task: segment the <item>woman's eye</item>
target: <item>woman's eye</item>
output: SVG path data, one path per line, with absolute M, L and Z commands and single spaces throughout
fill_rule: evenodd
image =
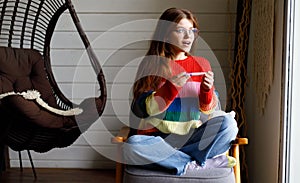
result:
M 198 34 L 199 30 L 196 28 L 192 28 L 194 29 L 191 29 L 193 33 Z
M 175 31 L 179 33 L 184 33 L 185 31 L 185 29 L 183 28 L 179 28 Z
M 197 28 L 186 29 L 184 28 L 177 28 L 175 31 L 179 34 L 186 34 L 193 35 L 191 34 L 198 35 L 199 31 Z

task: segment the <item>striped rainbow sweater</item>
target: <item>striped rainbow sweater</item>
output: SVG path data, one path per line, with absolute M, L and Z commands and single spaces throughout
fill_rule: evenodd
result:
M 151 135 L 151 132 L 160 131 L 164 133 L 173 133 L 181 135 L 187 134 L 191 128 L 198 128 L 202 123 L 200 119 L 201 112 L 208 114 L 213 112 L 218 103 L 218 99 L 214 92 L 214 87 L 209 91 L 204 91 L 201 87 L 202 76 L 192 76 L 184 86 L 180 88 L 176 87 L 168 80 L 161 84 L 161 87 L 155 91 L 152 90 L 144 92 L 138 99 L 134 101 L 131 108 L 132 112 L 138 116 L 142 116 L 142 120 L 141 120 L 138 133 L 141 134 L 147 134 Z M 211 67 L 209 63 L 205 58 L 190 56 L 183 60 L 171 61 L 170 64 L 174 76 L 182 72 L 197 72 L 210 71 Z

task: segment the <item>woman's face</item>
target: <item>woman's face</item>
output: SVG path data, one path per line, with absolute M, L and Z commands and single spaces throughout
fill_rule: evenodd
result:
M 174 29 L 172 29 L 169 35 L 168 40 L 173 46 L 175 46 L 176 51 L 178 51 L 177 55 L 178 54 L 181 52 L 190 52 L 191 48 L 197 34 L 198 34 L 198 30 L 197 29 L 193 27 L 193 23 L 189 20 L 185 18 L 184 18 L 178 23 Z

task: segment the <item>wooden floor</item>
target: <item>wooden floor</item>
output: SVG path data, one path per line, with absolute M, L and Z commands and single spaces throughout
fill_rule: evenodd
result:
M 0 175 L 0 183 L 31 183 L 35 182 L 40 183 L 115 183 L 115 170 L 97 170 L 77 169 L 36 169 L 37 175 L 37 179 L 35 180 L 31 169 L 29 168 L 24 169 L 22 173 L 17 167 L 8 169 Z

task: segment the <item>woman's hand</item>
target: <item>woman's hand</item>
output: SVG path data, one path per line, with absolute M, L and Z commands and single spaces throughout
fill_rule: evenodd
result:
M 172 77 L 170 81 L 177 87 L 181 87 L 184 86 L 184 85 L 190 77 L 187 73 L 186 75 L 186 72 L 181 72 L 183 73 L 180 73 L 177 75 L 173 77 Z
M 208 71 L 208 73 L 207 71 L 203 77 L 203 79 L 201 85 L 202 89 L 205 89 L 203 90 L 208 91 L 213 87 L 214 83 L 214 73 L 212 71 Z

